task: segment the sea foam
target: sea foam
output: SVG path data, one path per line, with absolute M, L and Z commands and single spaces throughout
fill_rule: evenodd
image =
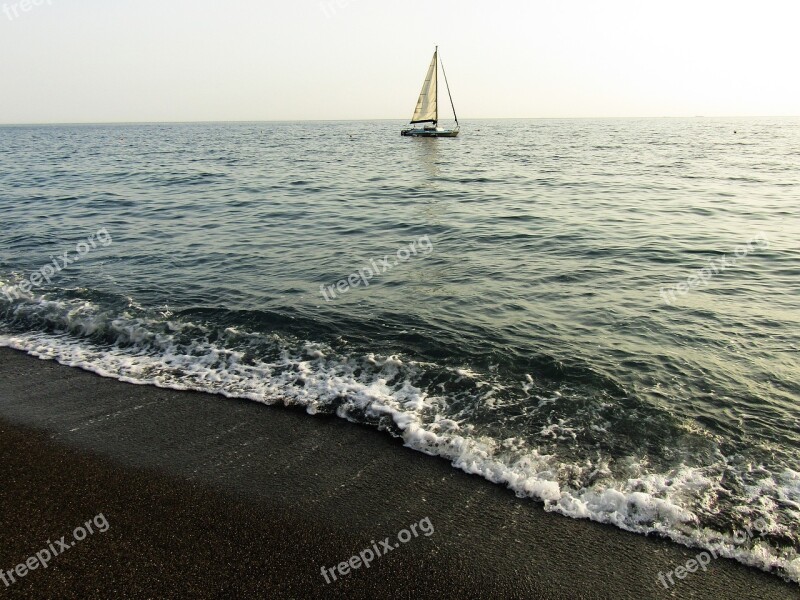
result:
M 106 310 L 90 302 L 27 297 L 6 306 L 7 331 L 0 334 L 0 345 L 133 384 L 144 384 L 179 390 L 195 390 L 266 403 L 304 406 L 309 413 L 332 412 L 349 420 L 372 424 L 403 439 L 407 447 L 449 460 L 457 468 L 513 489 L 517 495 L 541 501 L 547 510 L 575 518 L 589 519 L 641 534 L 655 533 L 687 545 L 703 548 L 800 582 L 800 558 L 794 548 L 770 543 L 768 536 L 796 536 L 789 523 L 797 523 L 800 512 L 800 476 L 797 472 L 765 473 L 757 485 L 747 487 L 752 502 L 775 497 L 786 508 L 782 519 L 772 518 L 774 505 L 756 514 L 769 525 L 767 531 L 746 543 L 738 543 L 732 532 L 713 527 L 702 510 L 723 488 L 721 465 L 693 466 L 675 463 L 665 472 L 653 471 L 645 456 L 615 456 L 598 452 L 592 459 L 572 457 L 547 444 L 537 445 L 521 437 L 494 436 L 470 419 L 468 411 L 454 409 L 454 398 L 418 384 L 419 374 L 432 366 L 401 355 L 344 354 L 325 344 L 278 335 L 244 331 L 234 327 L 217 330 L 203 323 Z M 577 431 L 561 419 L 542 428 L 535 439 L 574 441 Z M 470 367 L 445 368 L 454 382 L 471 381 L 475 390 L 492 386 Z M 740 523 L 750 523 L 757 517 L 739 506 Z M 559 401 L 556 396 L 530 400 L 533 406 Z M 522 384 L 530 386 L 533 379 L 529 377 Z

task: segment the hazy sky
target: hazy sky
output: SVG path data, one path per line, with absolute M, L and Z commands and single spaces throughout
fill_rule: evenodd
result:
M 546 117 L 800 115 L 800 2 L 796 0 L 663 1 L 409 0 L 135 0 L 29 0 L 41 3 L 23 12 L 19 0 L 0 0 L 0 123 L 410 118 L 435 44 L 439 44 L 460 117 Z

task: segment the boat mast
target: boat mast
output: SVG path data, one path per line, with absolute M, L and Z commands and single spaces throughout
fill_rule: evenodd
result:
M 458 126 L 458 121 L 451 92 L 449 87 L 449 83 L 446 76 L 446 72 L 442 62 L 442 69 L 444 76 L 448 93 L 450 99 L 453 112 L 455 118 L 456 126 Z M 437 48 L 437 58 L 438 56 L 438 46 Z M 438 101 L 437 103 L 437 112 L 438 110 Z M 438 89 L 437 92 L 438 94 Z
M 436 106 L 435 111 L 435 115 L 434 126 L 438 126 L 438 44 L 436 47 L 434 61 L 435 59 L 436 67 L 434 72 L 435 74 L 435 88 L 436 92 L 435 105 Z

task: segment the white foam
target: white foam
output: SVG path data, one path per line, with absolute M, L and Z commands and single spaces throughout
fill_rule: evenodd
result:
M 29 299 L 14 306 L 15 314 L 35 313 L 38 319 L 60 324 L 61 333 L 0 334 L 0 344 L 126 382 L 183 390 L 196 390 L 273 404 L 299 404 L 312 414 L 335 406 L 338 416 L 349 419 L 388 419 L 409 448 L 450 460 L 455 467 L 511 488 L 520 496 L 542 501 L 548 511 L 615 525 L 631 532 L 661 534 L 681 543 L 705 548 L 766 570 L 776 570 L 793 581 L 800 581 L 800 558 L 795 550 L 778 549 L 761 540 L 744 546 L 730 536 L 703 527 L 692 507 L 711 498 L 722 488 L 720 470 L 677 465 L 667 473 L 651 472 L 645 460 L 629 456 L 623 470 L 608 456 L 573 462 L 551 451 L 551 446 L 532 447 L 519 438 L 496 439 L 479 434 L 473 424 L 448 412 L 448 397 L 431 394 L 415 386 L 407 375 L 422 365 L 398 356 L 340 356 L 323 344 L 308 342 L 293 344 L 273 334 L 275 354 L 271 359 L 246 358 L 246 340 L 260 336 L 230 328 L 221 333 L 221 341 L 211 343 L 197 332 L 211 333 L 205 326 L 176 321 L 165 323 L 124 315 L 111 315 L 88 302 Z M 754 499 L 763 498 L 765 489 L 785 503 L 794 518 L 800 516 L 800 473 L 788 470 L 776 477 L 766 477 L 751 493 Z M 576 431 L 561 420 L 541 430 L 546 438 L 575 439 Z M 100 332 L 117 343 L 100 345 L 84 338 Z M 458 377 L 479 380 L 479 376 L 465 368 L 457 371 Z M 769 526 L 773 533 L 789 533 L 775 520 Z M 569 483 L 576 480 L 593 482 L 580 488 Z M 368 378 L 363 375 L 365 366 L 371 368 Z M 190 342 L 180 336 L 192 333 Z M 553 400 L 540 398 L 542 404 Z

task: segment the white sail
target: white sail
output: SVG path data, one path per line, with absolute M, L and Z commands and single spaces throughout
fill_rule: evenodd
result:
M 411 123 L 416 123 L 433 121 L 434 122 L 438 121 L 437 90 L 438 79 L 437 58 L 438 51 L 435 52 L 425 80 L 412 118 Z

